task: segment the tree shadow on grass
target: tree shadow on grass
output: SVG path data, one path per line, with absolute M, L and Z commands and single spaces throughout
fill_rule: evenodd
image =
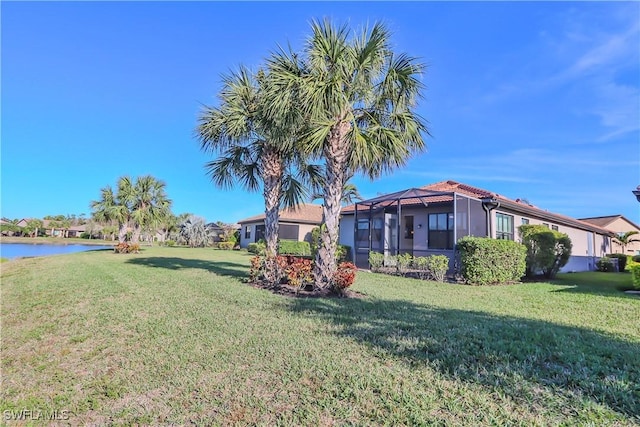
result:
M 626 273 L 599 273 L 599 276 L 590 276 L 586 278 L 579 273 L 573 274 L 568 273 L 547 282 L 552 284 L 562 286 L 562 288 L 553 292 L 588 294 L 607 297 L 628 298 L 638 298 L 633 295 L 625 294 L 623 291 L 632 290 L 633 288 L 631 275 Z
M 201 269 L 212 272 L 221 276 L 229 276 L 239 278 L 243 278 L 248 277 L 248 269 L 247 265 L 223 261 L 210 261 L 198 259 L 190 259 L 174 257 L 143 257 L 139 258 L 131 258 L 125 262 L 136 265 L 142 265 L 157 268 L 163 268 L 171 270 L 190 269 Z
M 554 401 L 562 400 L 561 404 L 584 407 L 586 397 L 636 421 L 640 419 L 640 344 L 626 341 L 582 328 L 565 326 L 542 321 L 418 305 L 408 301 L 349 299 L 296 299 L 289 302 L 290 309 L 338 326 L 338 334 L 365 344 L 382 357 L 399 357 L 411 366 L 427 365 L 452 379 L 478 384 L 505 395 L 526 406 L 537 400 L 537 405 L 546 405 L 545 397 L 553 396 Z

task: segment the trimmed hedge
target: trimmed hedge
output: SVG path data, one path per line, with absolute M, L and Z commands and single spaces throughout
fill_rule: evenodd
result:
M 228 241 L 230 242 L 219 242 L 218 245 L 218 249 L 225 250 L 233 250 L 235 245 L 235 242 Z
M 552 279 L 562 267 L 566 265 L 570 257 L 572 249 L 572 243 L 568 235 L 549 229 L 542 225 L 523 225 L 519 227 L 519 231 L 523 244 L 527 247 L 526 264 L 526 276 L 533 276 L 541 272 L 547 278 Z
M 247 247 L 248 252 L 251 253 L 258 255 L 264 255 L 265 253 L 266 246 L 265 244 L 260 242 L 255 242 L 257 243 L 249 243 Z
M 632 276 L 632 284 L 635 290 L 640 290 L 640 265 L 635 265 L 630 268 Z
M 461 275 L 468 284 L 483 285 L 514 282 L 518 281 L 524 276 L 526 267 L 526 247 L 518 242 L 507 240 L 499 240 L 488 238 L 470 237 L 466 236 L 458 241 L 458 246 L 461 256 Z
M 597 260 L 596 265 L 597 270 L 601 272 L 614 272 L 615 268 L 613 263 L 611 259 L 607 257 L 604 257 Z
M 311 256 L 311 247 L 309 242 L 304 241 L 284 240 L 280 240 L 279 245 L 278 253 L 281 255 L 306 256 Z
M 626 267 L 627 261 L 627 255 L 623 254 L 615 253 L 613 254 L 608 254 L 607 257 L 610 258 L 614 258 L 618 259 L 618 271 L 620 272 L 624 272 Z

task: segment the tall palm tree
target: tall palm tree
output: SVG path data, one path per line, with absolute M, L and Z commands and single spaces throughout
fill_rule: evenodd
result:
M 626 254 L 626 246 L 631 243 L 636 242 L 640 242 L 640 239 L 631 237 L 635 235 L 640 234 L 638 231 L 629 231 L 622 233 L 624 232 L 617 233 L 617 236 L 612 239 L 621 246 L 622 252 L 624 254 Z
M 150 175 L 137 178 L 134 184 L 123 187 L 123 192 L 121 196 L 130 207 L 131 215 L 131 221 L 133 226 L 132 239 L 132 243 L 138 243 L 143 227 L 153 228 L 161 223 L 170 213 L 171 201 L 167 196 L 165 192 L 166 183 Z
M 283 207 L 297 206 L 307 197 L 303 182 L 313 182 L 318 168 L 300 163 L 296 152 L 291 148 L 296 136 L 296 113 L 289 111 L 268 119 L 264 113 L 266 107 L 264 93 L 265 87 L 268 83 L 268 73 L 261 71 L 254 75 L 245 67 L 240 67 L 239 71 L 223 77 L 223 87 L 218 96 L 220 107 L 205 107 L 199 118 L 196 134 L 204 151 L 216 153 L 220 156 L 204 166 L 216 187 L 230 188 L 237 182 L 248 191 L 257 191 L 262 187 L 265 206 L 265 241 L 267 258 L 272 259 L 277 253 L 279 210 Z M 275 267 L 268 263 L 266 275 L 269 280 L 275 281 Z
M 131 186 L 131 180 L 127 177 L 121 177 L 118 182 L 118 192 L 114 193 L 112 187 L 108 185 L 100 190 L 101 196 L 99 200 L 91 202 L 90 206 L 92 211 L 92 215 L 95 220 L 100 223 L 109 223 L 113 222 L 118 224 L 118 237 L 119 243 L 125 242 L 127 230 L 131 214 L 129 208 L 119 193 L 122 191 L 127 191 Z
M 320 246 L 317 255 L 314 272 L 316 286 L 323 287 L 331 286 L 336 266 L 336 254 L 339 216 L 344 185 L 348 176 L 355 173 L 363 173 L 372 179 L 405 164 L 412 154 L 425 148 L 423 136 L 428 134 L 425 122 L 417 115 L 414 109 L 422 87 L 419 77 L 425 67 L 415 59 L 407 55 L 394 53 L 389 42 L 390 34 L 383 24 L 377 23 L 350 38 L 347 26 L 334 26 L 329 20 L 312 22 L 312 34 L 300 55 L 282 50 L 270 57 L 271 81 L 269 99 L 270 113 L 276 115 L 293 108 L 300 109 L 309 120 L 304 139 L 307 155 L 323 157 L 325 164 L 323 223 Z

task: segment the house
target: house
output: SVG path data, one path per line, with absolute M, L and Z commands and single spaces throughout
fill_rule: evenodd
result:
M 342 209 L 340 224 L 340 243 L 352 247 L 352 256 L 358 266 L 364 268 L 368 267 L 368 252 L 375 251 L 389 255 L 409 253 L 415 256 L 427 256 L 433 254 L 446 254 L 450 259 L 450 269 L 454 271 L 456 255 L 455 244 L 462 236 L 490 237 L 500 239 L 519 240 L 518 227 L 523 224 L 540 224 L 569 235 L 573 245 L 572 256 L 562 271 L 587 271 L 595 269 L 597 259 L 610 252 L 612 232 L 594 224 L 543 210 L 519 199 L 513 200 L 499 194 L 454 181 L 443 181 L 419 188 L 413 188 L 359 202 Z
M 279 238 L 283 240 L 311 241 L 311 232 L 313 228 L 319 226 L 322 221 L 322 206 L 314 204 L 302 204 L 295 208 L 290 208 L 279 211 Z M 265 224 L 264 226 L 265 213 L 238 221 L 240 227 L 240 247 L 245 248 L 249 245 L 247 244 L 256 242 L 264 238 Z
M 631 221 L 622 215 L 612 215 L 610 216 L 605 216 L 585 218 L 579 219 L 581 220 L 609 230 L 616 234 L 629 232 L 630 231 L 635 231 L 639 233 L 638 235 L 633 235 L 631 239 L 637 239 L 638 241 L 631 242 L 624 247 L 626 255 L 640 255 L 640 226 Z M 623 253 L 623 246 L 615 240 L 613 240 L 612 253 Z

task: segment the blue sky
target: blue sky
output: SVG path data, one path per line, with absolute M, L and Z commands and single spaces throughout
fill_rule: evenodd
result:
M 174 213 L 192 212 L 212 221 L 232 222 L 264 211 L 261 194 L 216 189 L 205 174 L 203 164 L 211 159 L 201 151 L 192 134 L 202 104 L 215 104 L 222 74 L 242 64 L 256 68 L 279 43 L 300 47 L 309 33 L 310 19 L 327 17 L 356 27 L 382 19 L 392 31 L 395 50 L 418 57 L 429 66 L 422 79 L 427 89 L 417 111 L 430 122 L 428 151 L 412 159 L 407 166 L 373 182 L 361 177 L 354 180 L 364 197 L 452 179 L 515 198 L 525 198 L 543 209 L 575 217 L 621 214 L 640 224 L 640 206 L 630 191 L 640 184 L 640 2 L 525 2 L 316 2 L 175 3 L 171 2 L 2 2 L 1 215 L 10 218 L 90 213 L 89 204 L 106 184 L 114 184 L 119 176 L 152 174 L 166 182 Z

